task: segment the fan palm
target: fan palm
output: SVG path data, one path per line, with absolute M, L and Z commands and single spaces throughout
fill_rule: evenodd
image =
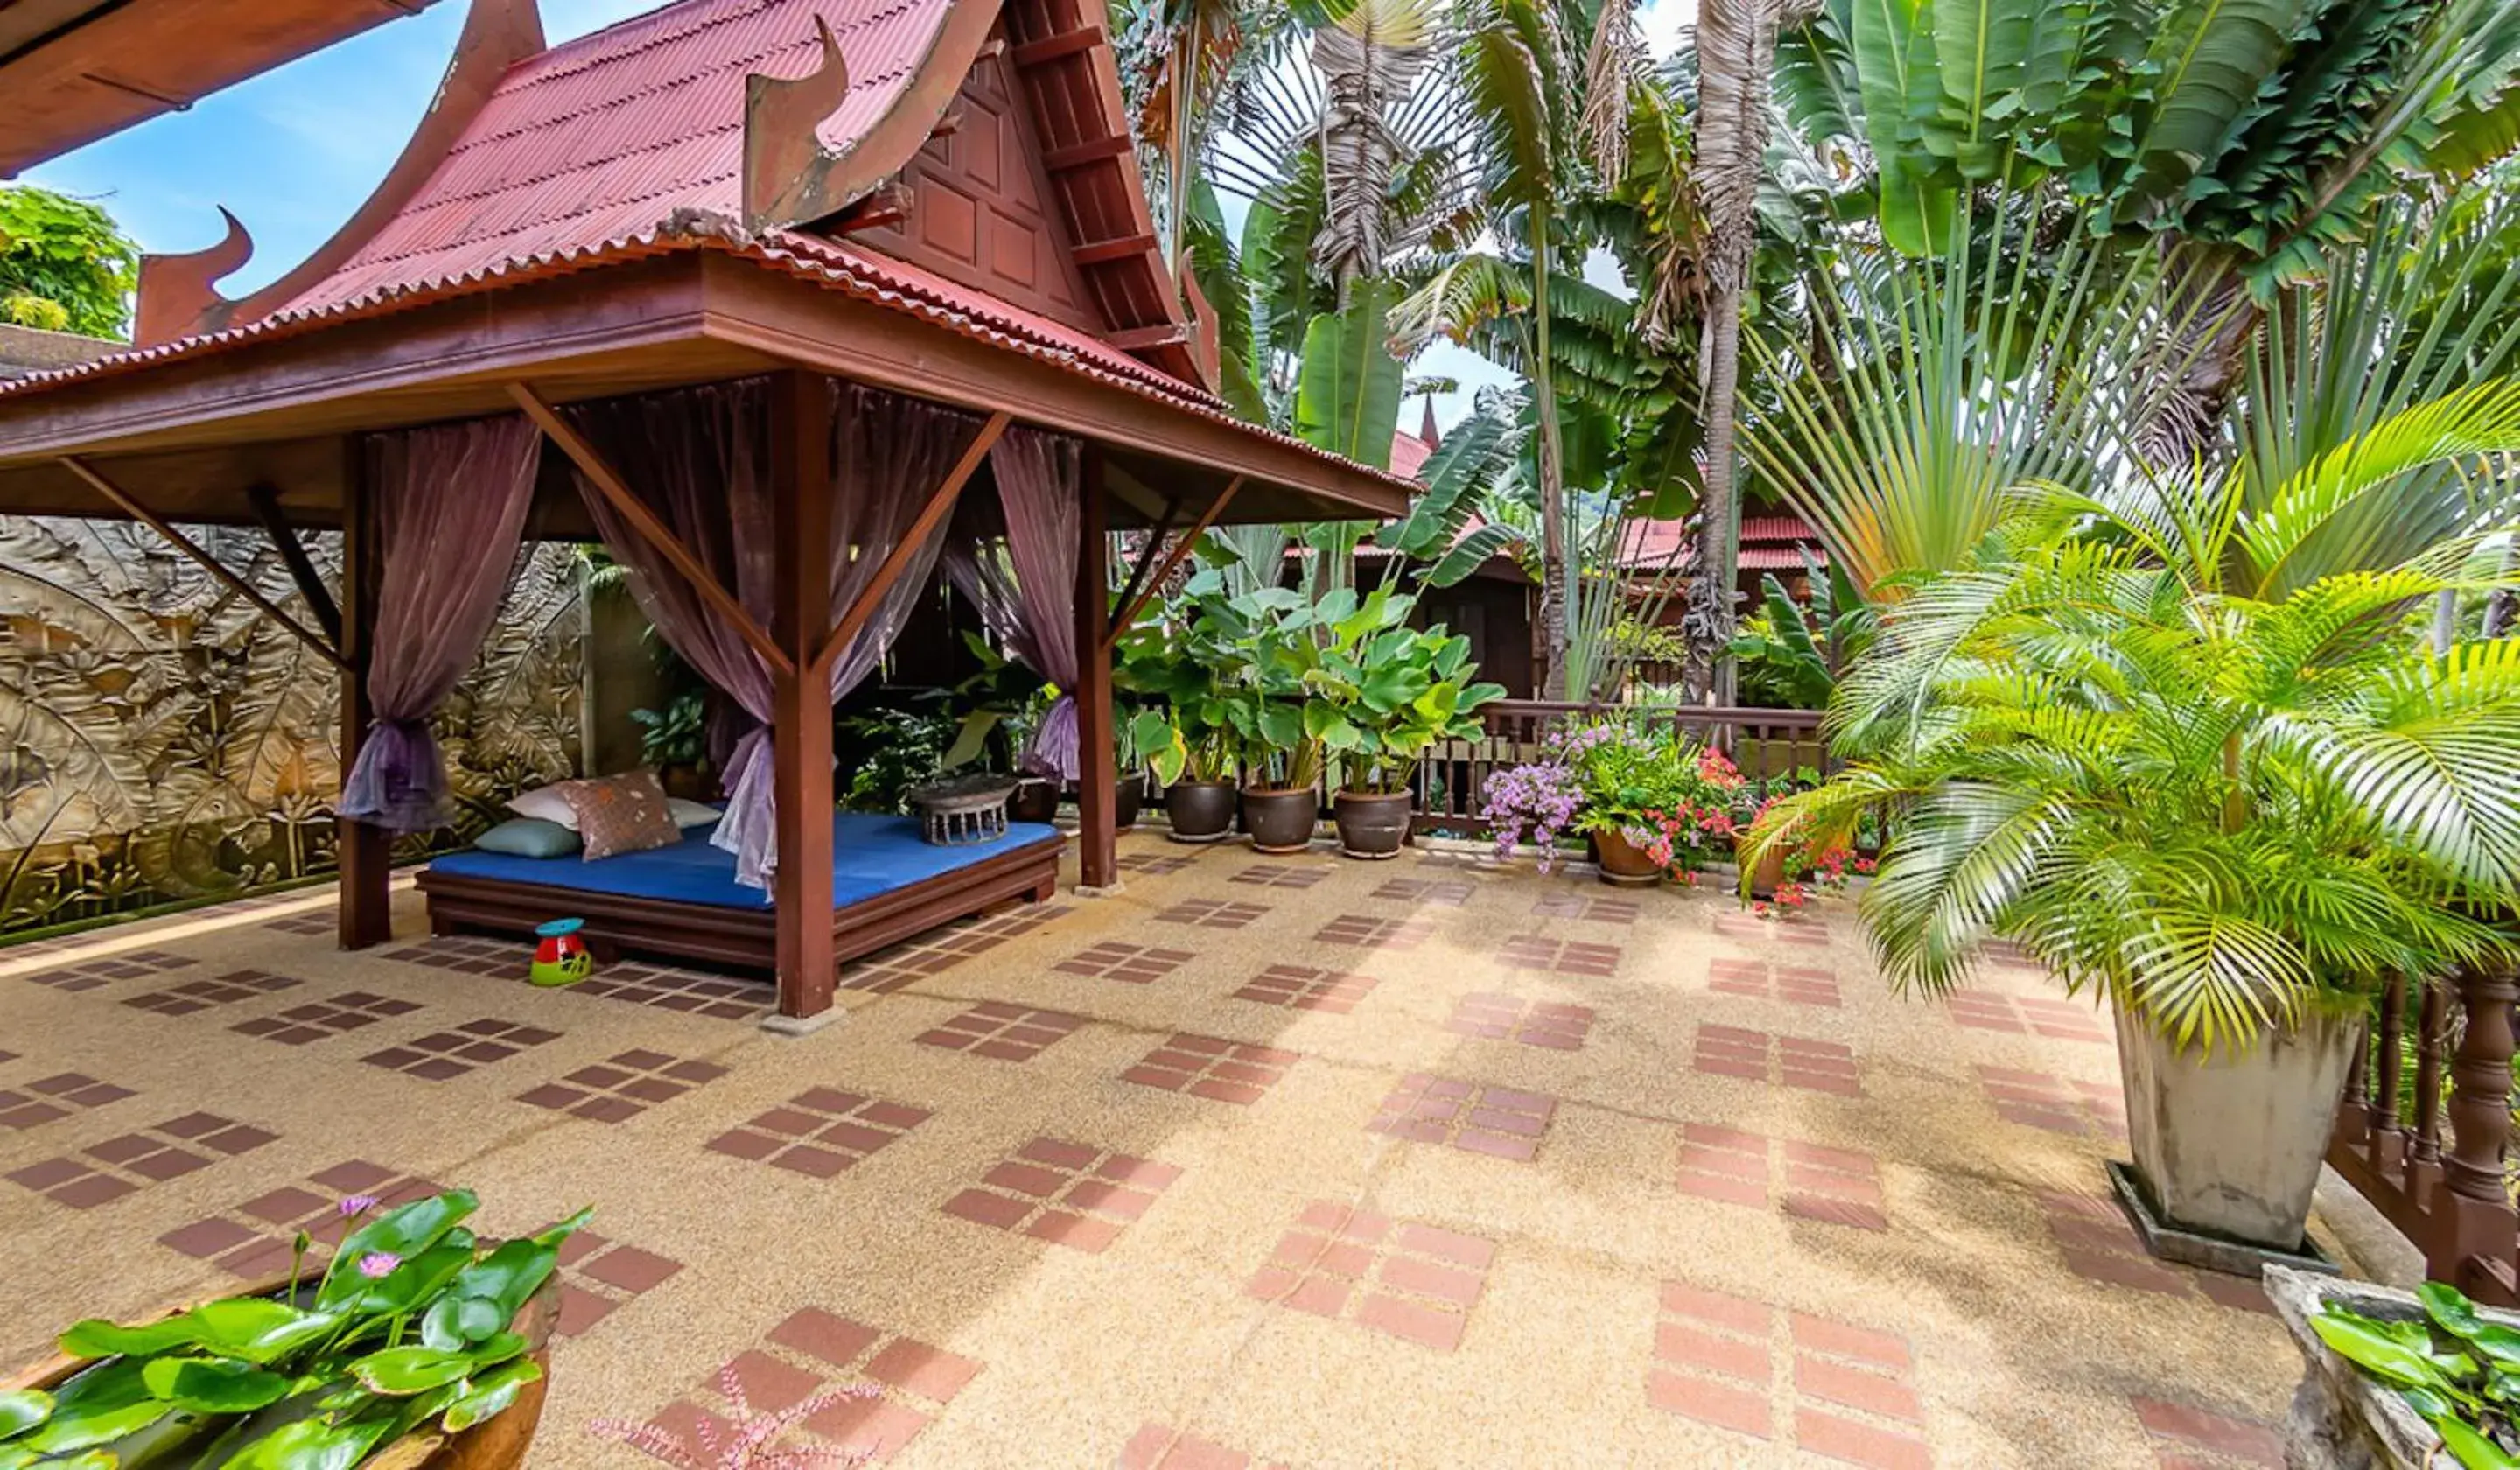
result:
M 2472 536 L 2444 538 L 2394 568 L 2348 567 L 2298 578 L 2230 575 L 2310 557 L 2363 494 L 2444 465 L 2520 450 L 2520 382 L 2499 379 L 2408 408 L 2316 458 L 2253 504 L 2245 466 L 2164 483 L 2132 500 L 2049 486 L 2027 487 L 1978 566 L 1921 579 L 1884 619 L 1871 654 L 1841 687 L 1829 718 L 1863 758 L 1826 785 L 1774 805 L 1749 835 L 1745 870 L 1776 842 L 1838 837 L 1867 810 L 1897 815 L 1896 840 L 1860 906 L 1884 971 L 1896 985 L 1942 992 L 1964 982 L 1987 940 L 2010 939 L 2078 989 L 2097 986 L 2182 1047 L 2244 1046 L 2326 995 L 2353 992 L 2390 974 L 2430 974 L 2504 943 L 2483 916 L 2508 913 L 2520 882 L 2520 642 L 2420 643 L 2410 617 L 2434 594 L 2488 585 L 2501 557 Z

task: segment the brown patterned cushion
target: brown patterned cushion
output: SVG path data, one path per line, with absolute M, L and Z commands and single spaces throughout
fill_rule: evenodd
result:
M 617 776 L 565 782 L 557 787 L 576 815 L 587 860 L 670 846 L 682 840 L 682 833 L 671 814 L 667 798 L 653 771 L 641 770 Z

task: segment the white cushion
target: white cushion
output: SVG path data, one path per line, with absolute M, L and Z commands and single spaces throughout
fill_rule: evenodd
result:
M 522 792 L 508 802 L 509 809 L 520 816 L 554 823 L 573 832 L 579 831 L 578 816 L 575 809 L 559 788 L 566 782 L 560 782 Z
M 700 802 L 669 797 L 667 803 L 669 814 L 678 827 L 686 829 L 712 824 L 720 820 L 723 814 L 720 809 Z

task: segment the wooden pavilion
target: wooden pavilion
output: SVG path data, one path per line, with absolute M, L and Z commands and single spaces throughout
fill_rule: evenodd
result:
M 1075 605 L 1083 883 L 1115 883 L 1110 640 L 1204 528 L 1223 522 L 1392 517 L 1406 511 L 1407 482 L 1235 419 L 1213 394 L 1214 325 L 1165 266 L 1142 191 L 1101 6 L 1088 0 L 685 0 L 575 41 L 546 48 L 532 0 L 475 0 L 438 100 L 384 182 L 334 239 L 271 287 L 232 301 L 214 288 L 251 249 L 238 222 L 212 249 L 145 263 L 136 349 L 0 386 L 0 512 L 137 518 L 158 528 L 341 669 L 344 770 L 371 736 L 371 667 L 396 636 L 377 592 L 390 575 L 377 447 L 438 425 L 527 418 L 546 434 L 524 535 L 588 540 L 608 513 L 736 629 L 769 674 L 778 849 L 773 892 L 780 1012 L 803 1019 L 830 1007 L 835 976 L 831 892 L 832 785 L 828 673 L 909 559 L 903 549 L 945 524 L 966 486 L 989 480 L 989 446 L 1012 428 L 1079 444 Z M 584 430 L 583 412 L 738 380 L 765 384 L 773 596 L 757 617 L 634 488 L 641 469 Z M 852 490 L 833 478 L 834 381 L 969 415 L 978 431 L 848 606 L 832 598 L 832 527 Z M 294 565 L 313 623 L 292 620 L 180 536 L 174 522 L 262 524 Z M 386 833 L 345 819 L 339 834 L 341 945 L 367 947 L 388 937 Z M 1114 617 L 1104 531 L 1154 529 Z M 294 538 L 310 526 L 346 536 L 338 596 L 316 580 Z

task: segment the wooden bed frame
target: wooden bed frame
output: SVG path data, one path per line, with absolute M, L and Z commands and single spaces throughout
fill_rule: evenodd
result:
M 584 891 L 580 889 L 424 870 L 416 885 L 426 895 L 431 932 L 440 936 L 469 932 L 530 936 L 537 925 L 562 916 L 581 916 L 590 950 L 603 961 L 629 952 L 769 973 L 775 970 L 774 910 L 768 904 L 754 910 Z M 1055 834 L 832 911 L 834 961 L 844 963 L 945 924 L 1016 900 L 1046 901 L 1056 896 L 1058 865 L 1066 838 Z

